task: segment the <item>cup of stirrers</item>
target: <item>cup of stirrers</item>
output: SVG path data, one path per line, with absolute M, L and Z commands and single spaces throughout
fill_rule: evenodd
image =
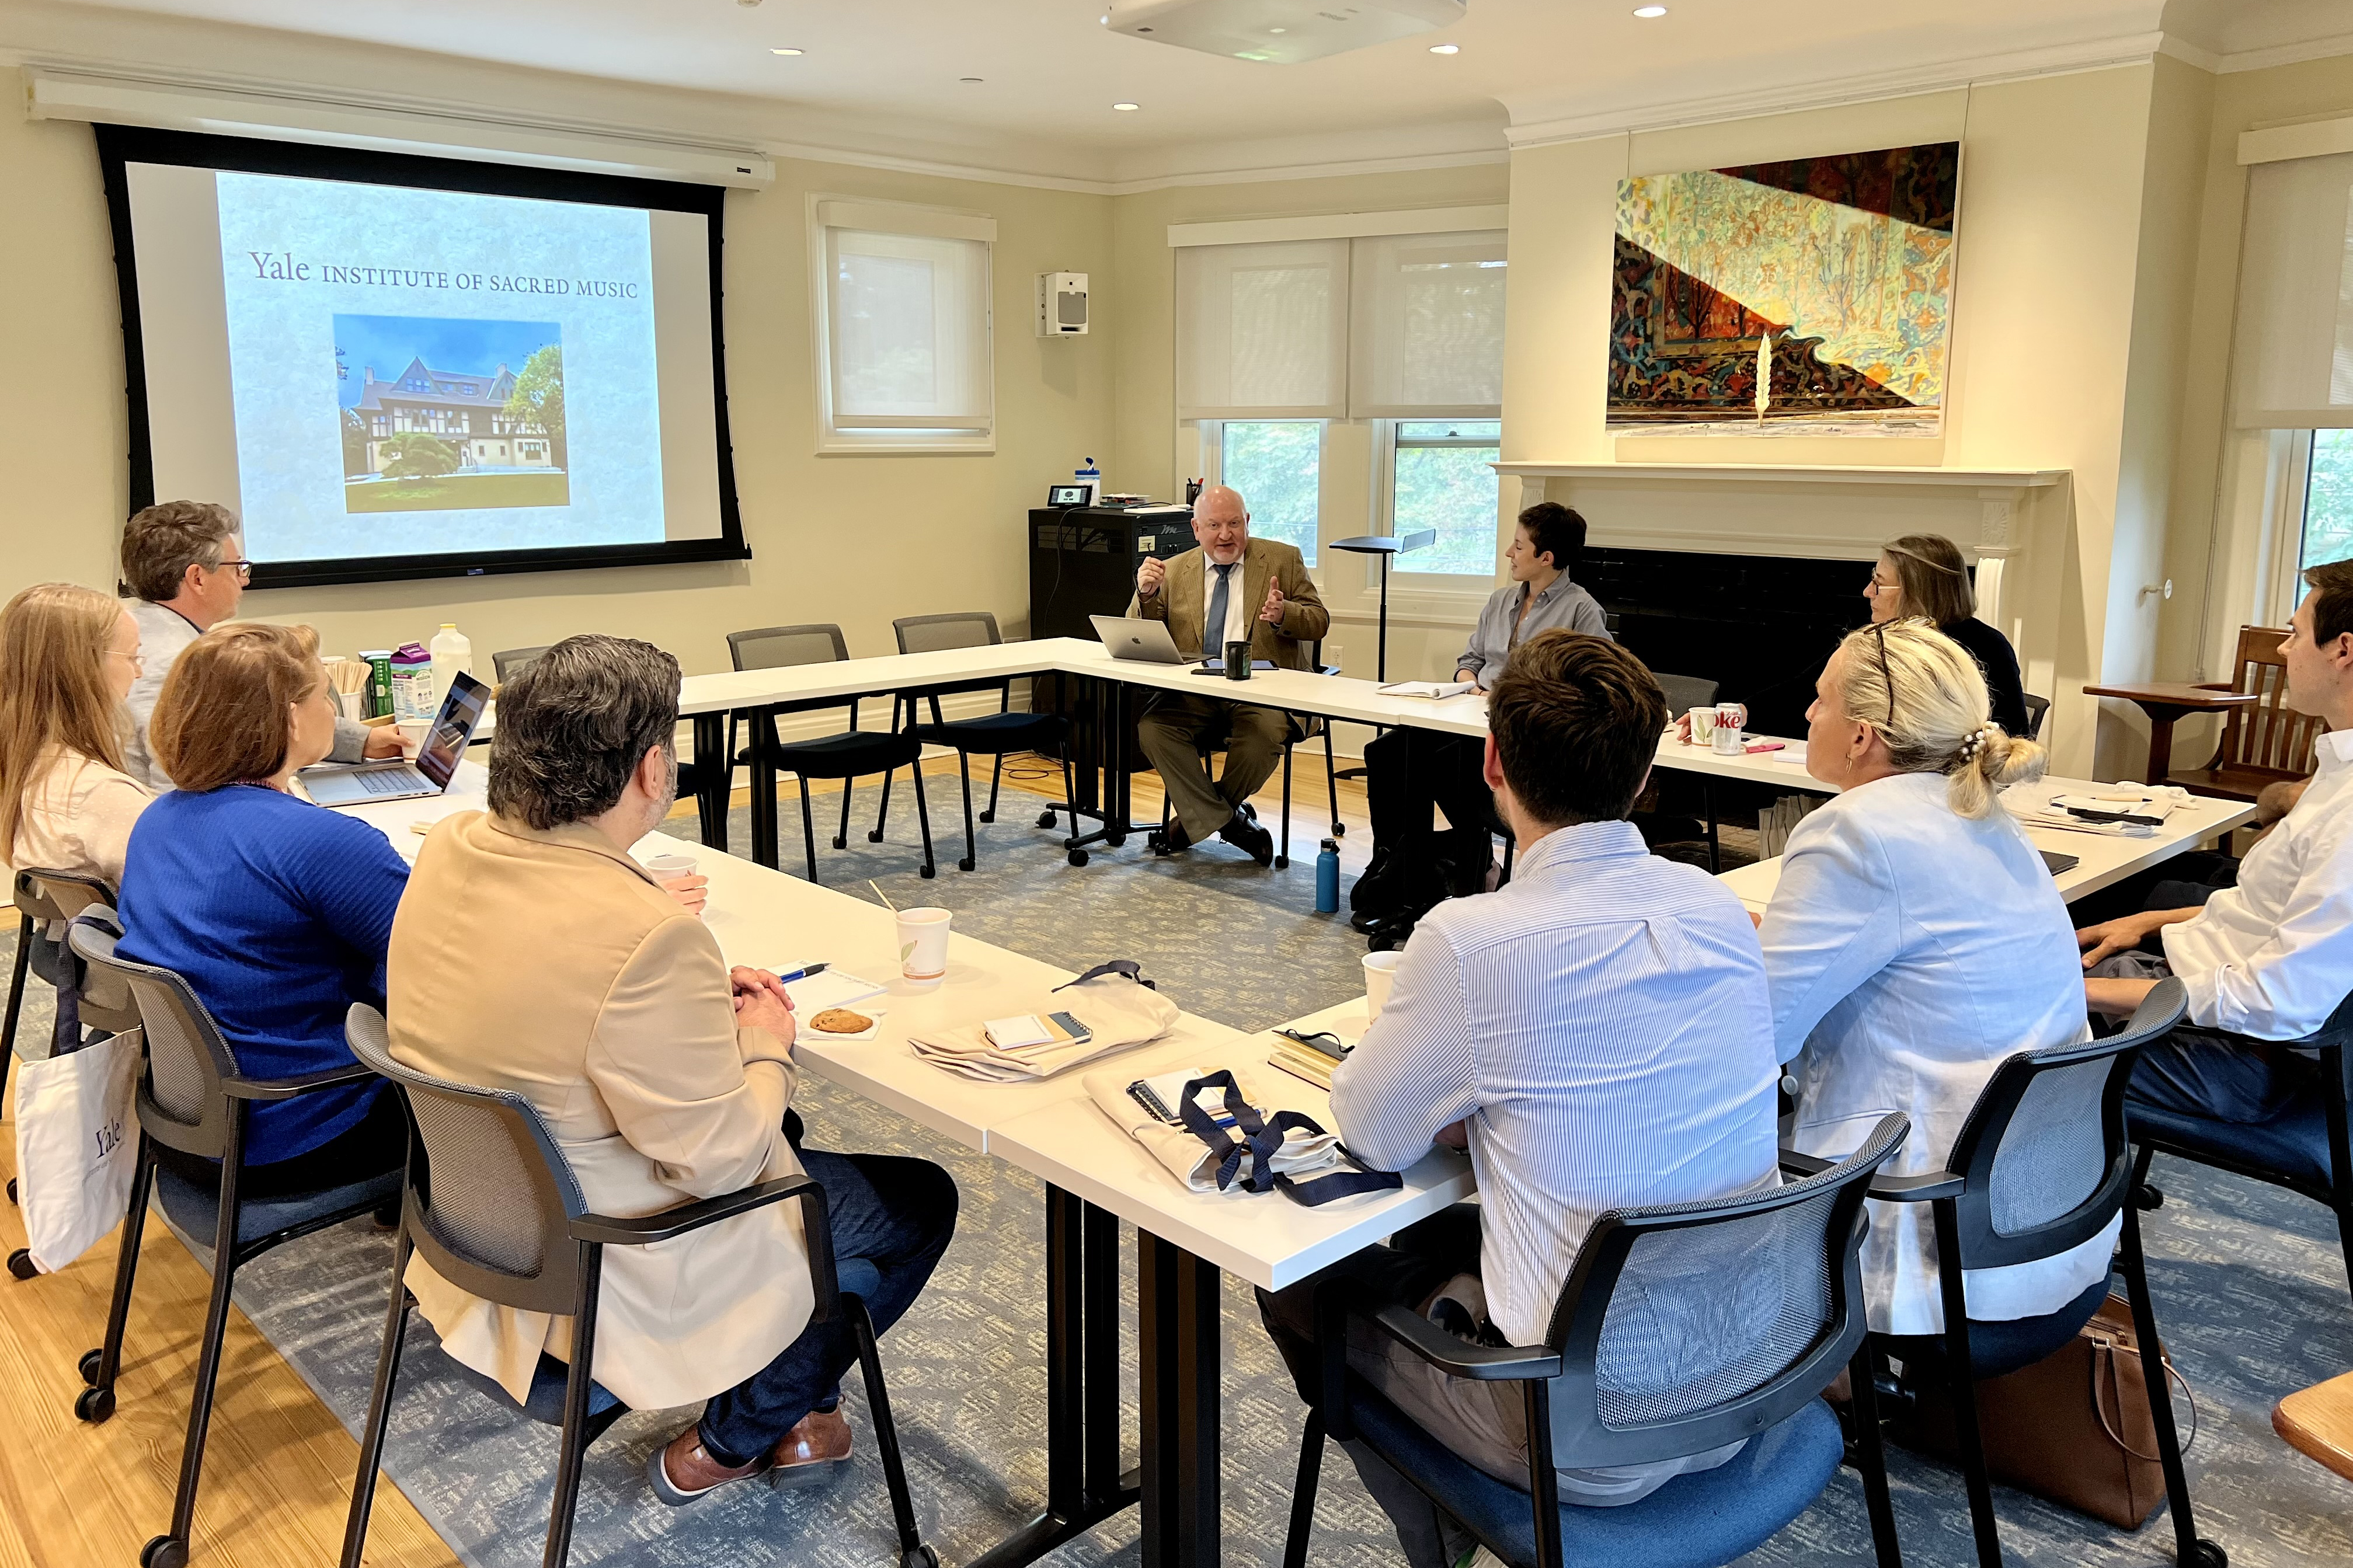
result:
M 341 711 L 345 718 L 363 721 L 370 716 L 367 688 L 373 667 L 364 660 L 341 657 L 332 657 L 324 659 L 323 664 Z

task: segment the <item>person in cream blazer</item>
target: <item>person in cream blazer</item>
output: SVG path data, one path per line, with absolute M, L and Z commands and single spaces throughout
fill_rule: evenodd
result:
M 836 1253 L 873 1261 L 882 1282 L 866 1300 L 879 1331 L 911 1306 L 953 1235 L 956 1190 L 944 1171 L 923 1161 L 797 1149 L 792 1015 L 775 975 L 730 966 L 701 918 L 701 879 L 674 893 L 628 852 L 665 815 L 674 793 L 678 665 L 647 644 L 586 636 L 565 640 L 502 688 L 488 814 L 462 813 L 437 825 L 423 846 L 391 933 L 387 994 L 391 1054 L 421 1072 L 527 1097 L 567 1159 L 591 1212 L 642 1216 L 806 1171 L 824 1184 Z M 648 1471 L 659 1499 L 675 1506 L 771 1468 L 833 1467 L 850 1451 L 838 1386 L 856 1351 L 845 1319 L 811 1323 L 813 1292 L 799 1204 L 781 1202 L 664 1242 L 605 1250 L 594 1378 L 629 1407 L 661 1408 L 708 1401 L 702 1420 L 654 1452 Z M 523 1400 L 543 1354 L 569 1358 L 571 1320 L 499 1307 L 451 1284 L 417 1257 L 406 1282 L 449 1353 Z

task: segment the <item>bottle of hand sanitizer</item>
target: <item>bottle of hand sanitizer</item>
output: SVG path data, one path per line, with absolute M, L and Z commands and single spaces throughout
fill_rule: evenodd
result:
M 1102 476 L 1095 459 L 1089 456 L 1074 472 L 1075 482 L 1087 487 L 1086 504 L 1092 507 L 1100 502 L 1102 494 Z

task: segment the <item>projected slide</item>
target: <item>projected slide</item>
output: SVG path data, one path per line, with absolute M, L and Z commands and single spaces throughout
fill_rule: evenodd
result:
M 663 538 L 660 427 L 649 216 L 644 211 L 225 173 L 215 175 L 246 548 L 260 560 L 352 553 L 353 527 L 375 528 L 375 549 L 443 550 L 650 542 Z
M 708 213 L 126 160 L 122 175 L 137 249 L 141 356 L 155 496 L 224 500 L 242 516 L 247 555 L 259 563 L 363 563 L 356 575 L 386 575 L 385 563 L 491 553 L 522 565 L 566 563 L 581 552 L 623 546 L 671 552 L 640 558 L 712 559 L 740 534 L 722 500 L 710 266 L 715 235 Z

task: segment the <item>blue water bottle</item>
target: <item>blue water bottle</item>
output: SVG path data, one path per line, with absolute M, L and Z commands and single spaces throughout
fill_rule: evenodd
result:
M 1315 911 L 1322 914 L 1334 914 L 1337 912 L 1339 891 L 1339 860 L 1335 840 L 1326 838 L 1322 841 L 1316 862 L 1316 887 Z

